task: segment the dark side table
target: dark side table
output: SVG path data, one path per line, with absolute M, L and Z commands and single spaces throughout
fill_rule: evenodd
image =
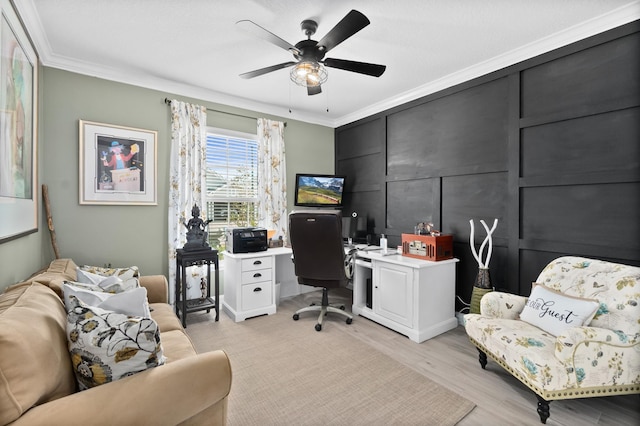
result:
M 219 321 L 219 270 L 218 251 L 212 249 L 192 250 L 176 249 L 176 272 L 175 293 L 176 297 L 175 308 L 176 315 L 181 319 L 183 327 L 187 328 L 186 321 L 186 317 L 188 313 L 205 310 L 209 313 L 211 309 L 215 309 L 215 321 Z M 207 288 L 206 297 L 186 300 L 186 269 L 191 266 L 198 266 L 201 265 L 207 265 Z M 211 297 L 211 265 L 214 265 L 215 272 L 214 279 L 214 298 Z

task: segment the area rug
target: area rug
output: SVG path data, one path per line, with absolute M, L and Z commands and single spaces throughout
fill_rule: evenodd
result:
M 222 349 L 228 353 L 232 365 L 233 379 L 229 403 L 228 426 L 253 425 L 454 425 L 471 411 L 475 405 L 463 397 L 433 382 L 417 372 L 340 330 L 346 324 L 335 322 L 318 333 L 313 328 L 313 322 L 293 321 L 290 312 L 280 309 L 277 314 L 250 319 L 236 324 L 222 313 L 220 322 L 216 323 L 204 316 L 189 322 L 187 330 L 199 352 Z

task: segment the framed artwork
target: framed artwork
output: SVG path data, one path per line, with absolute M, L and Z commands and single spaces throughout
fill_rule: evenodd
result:
M 25 30 L 22 26 L 17 14 L 9 0 L 0 0 L 0 219 L 0 241 L 5 241 L 38 231 L 37 143 L 37 84 L 38 58 Z
M 79 129 L 80 160 L 79 169 L 79 204 L 142 205 L 157 205 L 157 131 L 79 120 Z

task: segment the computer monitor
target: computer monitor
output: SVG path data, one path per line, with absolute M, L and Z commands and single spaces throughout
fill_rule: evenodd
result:
M 296 174 L 294 201 L 295 206 L 302 207 L 318 207 L 339 208 L 343 207 L 343 197 L 345 177 L 337 175 L 313 174 Z

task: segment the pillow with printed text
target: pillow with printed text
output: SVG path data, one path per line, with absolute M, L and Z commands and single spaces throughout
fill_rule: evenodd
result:
M 588 325 L 595 314 L 599 306 L 599 302 L 594 299 L 588 299 L 576 297 L 561 293 L 539 284 L 534 283 L 532 290 L 523 310 L 520 315 L 520 319 L 537 327 L 555 336 L 561 335 L 563 331 L 569 328 Z

